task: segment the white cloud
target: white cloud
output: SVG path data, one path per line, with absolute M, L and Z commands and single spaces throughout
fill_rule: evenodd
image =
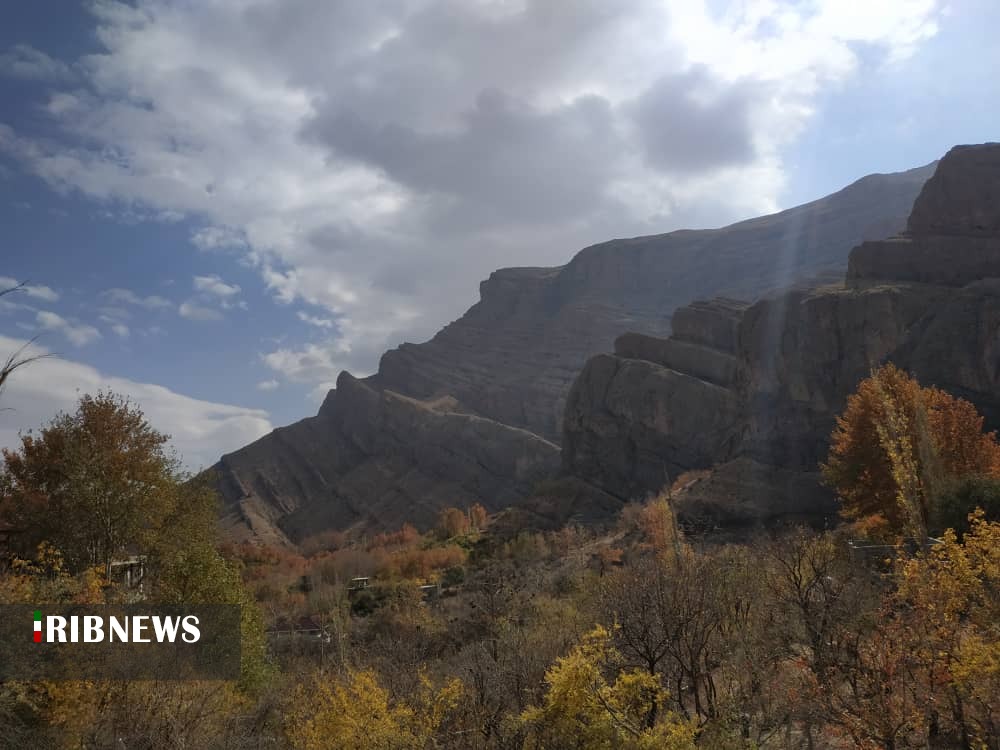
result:
M 25 284 L 20 292 L 32 298 L 48 302 L 56 302 L 59 298 L 59 294 L 48 286 Z M 12 277 L 0 276 L 0 291 L 17 287 L 20 282 Z
M 190 320 L 199 321 L 217 321 L 223 318 L 222 313 L 215 309 L 203 306 L 193 301 L 186 301 L 179 306 L 178 311 L 180 316 Z
M 114 304 L 127 304 L 142 307 L 150 310 L 161 309 L 172 307 L 172 303 L 167 299 L 157 295 L 152 295 L 143 297 L 130 290 L 121 288 L 112 288 L 101 293 L 108 301 Z
M 73 78 L 73 72 L 69 66 L 28 45 L 18 43 L 0 55 L 0 74 L 10 77 L 43 81 L 65 81 Z
M 273 351 L 272 362 L 313 383 L 328 383 L 342 365 L 370 372 L 383 349 L 426 336 L 472 303 L 476 282 L 500 265 L 559 264 L 593 241 L 729 220 L 775 209 L 787 177 L 782 155 L 812 120 L 825 92 L 882 65 L 899 65 L 936 31 L 939 1 L 887 0 L 878 3 L 675 0 L 668 1 L 471 3 L 454 0 L 338 4 L 325 2 L 185 3 L 148 0 L 138 7 L 116 2 L 95 3 L 103 52 L 82 64 L 92 94 L 51 99 L 49 112 L 71 137 L 63 146 L 33 141 L 0 124 L 0 150 L 56 187 L 71 188 L 141 215 L 185 215 L 206 226 L 191 236 L 197 247 L 238 252 L 282 302 L 300 301 L 329 310 L 330 338 L 321 356 L 312 347 Z M 215 319 L 220 315 L 201 298 L 181 304 L 181 315 Z
M 99 315 L 99 319 L 103 322 L 110 324 L 127 320 L 131 318 L 131 314 L 127 309 L 115 306 L 109 306 L 105 305 L 98 308 Z
M 43 329 L 57 332 L 63 335 L 74 346 L 81 347 L 100 339 L 101 335 L 97 328 L 88 324 L 70 321 L 51 311 L 38 311 L 36 315 L 36 323 Z
M 191 240 L 198 247 L 203 250 L 222 250 L 242 248 L 246 247 L 246 242 L 241 232 L 229 227 L 213 227 L 202 228 L 193 233 Z
M 128 338 L 130 334 L 130 331 L 128 326 L 122 323 L 113 323 L 111 326 L 111 330 L 118 336 L 121 338 Z
M 188 397 L 158 385 L 138 382 L 105 374 L 87 365 L 59 358 L 51 358 L 32 363 L 16 373 L 8 382 L 0 402 L 0 445 L 13 448 L 18 444 L 17 430 L 40 427 L 59 411 L 72 411 L 80 395 L 106 389 L 132 397 L 155 428 L 172 436 L 172 443 L 191 470 L 212 465 L 219 456 L 267 434 L 272 428 L 267 411 L 216 403 Z M 12 352 L 22 345 L 23 341 L 0 336 L 0 352 Z M 37 347 L 33 350 L 44 354 L 44 349 Z
M 238 294 L 241 290 L 240 286 L 233 284 L 227 284 L 218 275 L 210 275 L 208 276 L 195 276 L 193 280 L 194 287 L 197 291 L 223 298 L 229 298 Z
M 272 391 L 278 388 L 280 384 L 278 380 L 272 379 L 257 382 L 257 389 L 263 391 Z
M 334 320 L 327 318 L 322 318 L 310 315 L 302 311 L 298 311 L 297 315 L 300 320 L 313 326 L 330 329 L 334 327 Z
M 281 348 L 269 353 L 262 355 L 262 359 L 268 367 L 294 382 L 311 383 L 335 381 L 340 372 L 345 369 L 345 363 L 336 356 L 346 354 L 341 345 L 341 351 L 336 351 L 336 346 L 309 344 L 300 350 Z

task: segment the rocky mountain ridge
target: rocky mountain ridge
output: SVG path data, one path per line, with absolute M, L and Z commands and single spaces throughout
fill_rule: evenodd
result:
M 588 357 L 608 348 L 623 333 L 667 336 L 673 326 L 678 333 L 671 354 L 704 377 L 717 380 L 718 398 L 727 402 L 726 381 L 731 377 L 735 353 L 719 351 L 699 339 L 700 317 L 676 309 L 708 294 L 751 297 L 796 280 L 845 268 L 849 248 L 864 240 L 886 236 L 903 228 L 906 215 L 932 166 L 895 174 L 868 176 L 828 197 L 776 214 L 713 230 L 689 230 L 602 243 L 580 251 L 565 267 L 501 269 L 480 285 L 481 301 L 425 344 L 405 344 L 383 355 L 377 374 L 360 381 L 344 372 L 317 415 L 285 427 L 222 459 L 213 469 L 225 509 L 225 522 L 233 536 L 285 543 L 329 527 L 394 527 L 405 521 L 427 526 L 441 506 L 480 503 L 493 510 L 526 497 L 535 478 L 557 470 L 566 395 Z
M 816 471 L 827 450 L 828 437 L 847 397 L 874 366 L 891 360 L 921 380 L 971 400 L 986 417 L 991 430 L 1000 426 L 1000 199 L 1000 144 L 952 148 L 917 198 L 905 232 L 887 240 L 863 242 L 852 251 L 845 281 L 813 288 L 795 289 L 742 306 L 728 299 L 696 303 L 675 313 L 674 336 L 662 339 L 625 335 L 616 342 L 615 354 L 594 356 L 581 372 L 568 398 L 562 456 L 564 470 L 623 500 L 656 490 L 685 470 L 716 468 L 712 476 L 684 497 L 688 514 L 710 514 L 727 523 L 749 523 L 775 516 L 823 515 L 831 512 L 830 497 L 819 485 Z

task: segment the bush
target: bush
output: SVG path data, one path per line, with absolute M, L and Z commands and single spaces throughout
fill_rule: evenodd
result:
M 960 536 L 968 530 L 968 515 L 978 507 L 984 511 L 986 521 L 1000 521 L 1000 480 L 985 476 L 974 475 L 949 480 L 944 482 L 935 499 L 932 515 L 931 530 L 938 535 L 948 528 L 953 528 Z
M 459 585 L 465 581 L 466 575 L 464 567 L 460 566 L 454 566 L 445 570 L 441 579 L 441 585 L 445 587 L 451 587 Z

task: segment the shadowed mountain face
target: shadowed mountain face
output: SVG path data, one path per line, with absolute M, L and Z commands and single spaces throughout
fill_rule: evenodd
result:
M 563 267 L 501 269 L 481 284 L 481 301 L 425 344 L 405 344 L 383 355 L 378 373 L 360 382 L 344 373 L 317 415 L 281 429 L 224 458 L 214 467 L 226 509 L 226 523 L 237 537 L 248 534 L 273 541 L 297 539 L 325 528 L 354 526 L 395 527 L 405 521 L 427 526 L 441 507 L 478 502 L 493 510 L 524 498 L 537 478 L 556 471 L 567 392 L 586 360 L 627 331 L 663 336 L 669 334 L 672 313 L 697 298 L 719 295 L 747 299 L 807 277 L 843 272 L 851 248 L 866 239 L 880 239 L 903 229 L 908 212 L 934 165 L 901 173 L 869 176 L 828 197 L 779 213 L 712 230 L 684 230 L 661 235 L 611 241 L 583 249 Z
M 934 169 L 933 165 L 901 173 L 869 176 L 828 197 L 780 213 L 713 230 L 691 230 L 606 242 L 583 249 L 563 268 L 501 269 L 480 285 L 481 301 L 424 344 L 406 344 L 385 354 L 372 384 L 424 399 L 450 394 L 470 411 L 507 424 L 525 428 L 556 442 L 561 441 L 563 410 L 568 388 L 589 356 L 609 349 L 615 338 L 626 330 L 666 336 L 674 310 L 699 298 L 718 295 L 750 300 L 803 278 L 826 273 L 842 274 L 851 248 L 864 240 L 885 238 L 902 229 L 915 198 Z
M 681 504 L 688 514 L 727 524 L 753 523 L 777 516 L 819 516 L 832 512 L 831 496 L 818 485 L 817 466 L 824 459 L 835 418 L 860 381 L 877 365 L 890 360 L 922 381 L 968 399 L 985 415 L 990 429 L 1000 427 L 1000 143 L 952 148 L 916 200 L 905 234 L 890 239 L 863 242 L 851 252 L 846 281 L 774 294 L 747 307 L 723 299 L 693 304 L 674 313 L 674 334 L 668 339 L 627 335 L 617 340 L 614 355 L 598 355 L 588 362 L 574 385 L 567 404 L 562 458 L 565 471 L 622 500 L 659 489 L 667 481 L 690 469 L 714 469 L 712 476 L 686 492 Z

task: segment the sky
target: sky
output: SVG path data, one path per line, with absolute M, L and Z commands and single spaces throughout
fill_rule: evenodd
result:
M 55 354 L 18 371 L 0 397 L 0 446 L 16 446 L 19 431 L 38 427 L 86 393 L 107 388 L 133 397 L 194 470 L 282 425 L 314 413 L 341 370 L 369 375 L 385 349 L 426 339 L 478 300 L 478 282 L 499 266 L 559 266 L 585 245 L 613 238 L 720 225 L 820 198 L 869 173 L 901 170 L 929 163 L 955 144 L 997 140 L 999 52 L 991 31 L 1000 28 L 1000 4 L 992 0 L 655 0 L 135 0 L 36 0 L 5 5 L 0 32 L 0 287 L 25 282 L 24 290 L 0 298 L 0 356 L 34 339 L 29 352 Z

